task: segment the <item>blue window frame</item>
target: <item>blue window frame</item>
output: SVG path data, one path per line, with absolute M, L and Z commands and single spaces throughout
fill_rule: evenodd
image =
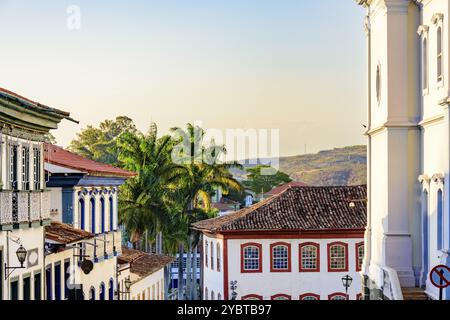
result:
M 113 231 L 114 229 L 114 206 L 113 197 L 111 197 L 109 198 L 110 212 L 110 231 Z
M 444 248 L 444 227 L 443 200 L 443 194 L 442 190 L 438 190 L 437 201 L 437 246 L 438 250 L 440 250 Z
M 101 205 L 101 232 L 104 233 L 105 233 L 106 229 L 105 224 L 105 201 L 103 197 L 100 199 Z
M 110 300 L 114 300 L 114 283 L 113 279 L 110 279 L 109 284 L 109 290 L 108 299 Z
M 105 284 L 103 283 L 101 283 L 99 291 L 99 298 L 101 301 L 105 300 Z
M 96 232 L 96 224 L 95 219 L 96 221 L 95 210 L 96 210 L 95 205 L 95 198 L 91 198 L 90 200 L 91 214 L 91 232 L 95 234 Z
M 79 199 L 79 212 L 80 218 L 79 216 L 80 222 L 80 228 L 83 230 L 85 230 L 85 203 L 84 199 Z

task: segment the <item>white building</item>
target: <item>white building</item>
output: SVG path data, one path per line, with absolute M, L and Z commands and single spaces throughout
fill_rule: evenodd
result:
M 89 300 L 113 300 L 117 287 L 118 278 L 117 273 L 117 258 L 121 253 L 121 232 L 118 225 L 118 197 L 119 187 L 129 178 L 135 175 L 134 173 L 90 160 L 53 145 L 45 144 L 45 167 L 47 174 L 47 186 L 51 191 L 51 206 L 52 220 L 57 222 L 46 228 L 46 240 L 47 253 L 45 262 L 46 278 L 46 300 L 80 299 Z M 87 231 L 91 236 L 77 238 L 80 234 L 84 236 Z M 76 237 L 67 237 L 68 233 Z
M 449 142 L 450 134 L 449 99 L 450 5 L 449 0 L 358 0 L 359 4 L 367 8 L 366 26 L 368 50 L 368 157 L 369 161 L 368 170 L 368 226 L 366 234 L 366 256 L 363 270 L 366 299 L 411 299 L 413 294 L 420 297 L 420 290 L 414 288 L 423 288 L 428 297 L 436 300 L 439 291 L 430 284 L 429 271 L 439 264 L 450 265 L 449 253 L 450 245 L 449 168 Z M 444 298 L 450 300 L 450 291 L 446 291 Z
M 68 113 L 37 103 L 7 90 L 0 88 L 0 300 L 40 300 L 44 298 L 44 226 L 50 222 L 50 196 L 45 187 L 43 147 L 44 135 L 52 129 L 56 129 L 59 122 L 63 119 L 71 120 Z M 26 255 L 22 265 L 18 259 L 17 253 L 19 248 L 26 249 Z
M 366 218 L 366 186 L 357 187 L 292 187 L 249 208 L 224 216 L 196 223 L 193 228 L 203 233 L 203 300 L 229 300 L 235 298 L 239 300 L 255 299 L 262 300 L 278 299 L 305 300 L 333 300 L 344 299 L 355 300 L 360 298 L 361 286 L 359 273 L 364 255 L 364 245 L 363 240 Z M 354 279 L 346 294 L 342 278 L 348 275 Z

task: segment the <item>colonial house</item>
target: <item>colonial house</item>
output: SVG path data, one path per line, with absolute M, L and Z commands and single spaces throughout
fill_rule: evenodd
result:
M 44 227 L 50 223 L 50 192 L 45 188 L 43 142 L 50 129 L 56 129 L 59 122 L 64 119 L 71 120 L 69 113 L 52 108 L 31 100 L 7 90 L 0 88 L 0 300 L 39 300 L 44 299 Z
M 160 254 L 149 254 L 136 250 L 124 247 L 118 261 L 118 300 L 166 300 L 165 296 L 168 277 L 168 273 L 166 268 L 175 258 Z
M 363 270 L 365 299 L 384 299 L 407 300 L 419 297 L 437 299 L 439 291 L 430 282 L 430 271 L 437 265 L 450 265 L 450 203 L 449 198 L 450 140 L 450 45 L 450 2 L 446 0 L 358 0 L 367 10 L 365 24 L 367 47 L 368 97 L 368 226 L 365 238 L 367 248 Z M 450 287 L 444 294 L 444 299 L 450 300 Z
M 367 195 L 365 186 L 345 187 L 298 187 L 294 186 L 253 206 L 231 214 L 195 223 L 192 228 L 202 233 L 203 249 L 203 300 L 329 300 L 360 299 L 361 285 L 359 274 L 364 253 L 363 237 L 366 224 L 366 204 L 363 200 Z M 345 288 L 342 279 L 347 279 Z
M 134 173 L 87 159 L 56 146 L 49 144 L 45 144 L 45 168 L 47 175 L 47 186 L 51 193 L 51 201 L 50 208 L 52 225 L 46 228 L 45 242 L 48 249 L 45 262 L 46 279 L 46 299 L 51 300 L 70 299 L 103 300 L 114 299 L 114 293 L 117 289 L 117 258 L 121 253 L 122 240 L 118 222 L 118 197 L 119 187 L 129 178 L 135 175 Z M 65 237 L 64 233 L 72 233 L 75 237 Z M 69 276 L 71 281 L 66 281 Z

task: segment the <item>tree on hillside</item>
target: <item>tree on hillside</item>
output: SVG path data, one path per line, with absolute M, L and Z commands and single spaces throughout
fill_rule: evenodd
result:
M 100 123 L 98 128 L 90 125 L 77 134 L 77 138 L 70 143 L 69 150 L 89 159 L 110 164 L 118 164 L 118 156 L 116 148 L 116 142 L 118 137 L 127 132 L 136 133 L 137 130 L 133 120 L 125 116 L 120 116 L 113 120 L 106 120 Z
M 256 194 L 263 194 L 270 191 L 274 188 L 287 183 L 291 182 L 293 180 L 286 173 L 282 172 L 268 166 L 259 165 L 253 168 L 247 168 L 247 179 L 243 183 L 246 188 L 250 190 Z

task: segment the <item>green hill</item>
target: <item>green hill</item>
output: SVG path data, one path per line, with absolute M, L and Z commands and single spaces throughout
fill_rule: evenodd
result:
M 366 146 L 350 146 L 352 147 L 338 148 L 332 150 L 322 151 L 315 154 L 311 154 L 280 158 L 280 170 L 290 175 L 293 180 L 305 183 L 309 185 L 318 186 L 358 185 L 367 184 L 366 173 L 366 165 L 367 161 Z M 238 178 L 243 179 L 246 172 L 236 171 L 234 173 Z
M 367 158 L 365 146 L 351 146 L 353 147 L 338 148 L 313 154 L 290 157 L 280 158 L 280 170 L 290 175 L 292 179 L 312 185 L 322 186 L 341 185 L 359 185 L 367 183 L 366 170 Z

